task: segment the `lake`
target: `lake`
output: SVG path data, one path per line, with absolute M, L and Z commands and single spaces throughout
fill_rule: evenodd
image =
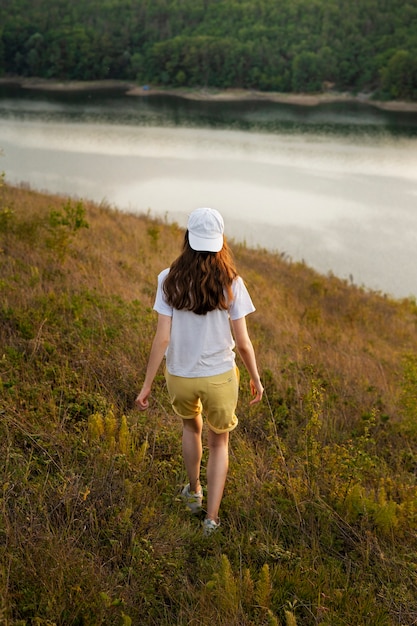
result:
M 188 213 L 198 206 L 213 206 L 223 214 L 229 238 L 285 254 L 294 261 L 303 261 L 323 274 L 332 273 L 369 289 L 399 297 L 417 296 L 417 114 L 383 111 L 367 104 L 342 102 L 311 107 L 260 101 L 194 101 L 171 96 L 133 97 L 120 90 L 74 92 L 42 91 L 0 86 L 0 167 L 11 184 L 24 182 L 37 189 L 101 201 L 125 211 L 151 214 L 185 226 Z

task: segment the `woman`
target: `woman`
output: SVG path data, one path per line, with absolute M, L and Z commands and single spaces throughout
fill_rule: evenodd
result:
M 198 208 L 190 214 L 182 252 L 172 265 L 158 276 L 158 287 L 154 308 L 158 313 L 158 323 L 150 354 L 144 384 L 136 400 L 139 410 L 148 409 L 152 383 L 165 354 L 166 357 L 166 383 L 173 411 L 183 419 L 182 450 L 189 482 L 181 493 L 190 512 L 197 513 L 202 510 L 203 493 L 199 478 L 202 453 L 202 410 L 207 418 L 209 455 L 207 467 L 207 513 L 203 525 L 205 534 L 210 534 L 220 526 L 219 511 L 228 470 L 229 456 L 228 450 L 229 434 L 239 422 L 235 414 L 238 396 L 239 373 L 235 363 L 235 346 L 250 376 L 251 404 L 261 402 L 263 392 L 253 347 L 247 331 L 246 316 L 255 309 L 243 281 L 238 275 L 225 239 L 223 218 L 218 211 L 208 208 Z

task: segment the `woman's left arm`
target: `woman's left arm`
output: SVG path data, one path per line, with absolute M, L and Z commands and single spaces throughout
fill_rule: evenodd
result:
M 154 337 L 149 358 L 144 382 L 142 388 L 135 401 L 140 410 L 146 410 L 149 406 L 149 398 L 151 391 L 152 384 L 164 356 L 170 340 L 172 318 L 170 316 L 159 314 L 156 332 Z

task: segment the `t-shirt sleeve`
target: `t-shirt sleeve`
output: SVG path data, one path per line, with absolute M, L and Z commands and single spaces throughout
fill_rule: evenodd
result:
M 237 277 L 233 282 L 232 289 L 234 298 L 229 308 L 229 315 L 231 320 L 236 320 L 246 316 L 256 310 L 248 291 L 241 277 Z
M 163 284 L 166 277 L 169 271 L 169 268 L 162 271 L 158 276 L 158 283 L 156 296 L 155 301 L 153 308 L 155 311 L 161 314 L 172 317 L 173 313 L 173 308 L 167 303 L 165 295 L 163 289 Z

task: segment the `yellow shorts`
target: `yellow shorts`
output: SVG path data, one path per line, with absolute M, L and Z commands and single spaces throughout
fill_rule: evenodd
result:
M 225 373 L 208 377 L 188 378 L 171 375 L 166 369 L 165 373 L 166 381 L 171 404 L 175 413 L 183 419 L 191 419 L 196 417 L 204 411 L 209 428 L 216 433 L 230 432 L 238 425 L 238 419 L 235 414 L 238 399 L 239 371 L 236 367 Z

